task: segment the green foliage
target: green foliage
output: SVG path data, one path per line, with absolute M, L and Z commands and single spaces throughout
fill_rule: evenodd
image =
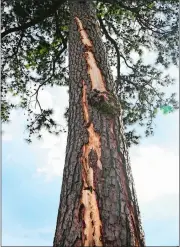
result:
M 136 134 L 136 132 L 137 131 L 133 130 L 131 131 L 130 131 L 126 133 L 125 132 L 126 142 L 126 146 L 129 147 L 133 144 L 136 145 L 138 145 L 140 140 L 140 136 Z
M 97 10 L 97 16 L 105 39 L 105 43 L 108 53 L 110 65 L 117 67 L 116 88 L 116 92 L 122 108 L 128 146 L 138 143 L 139 137 L 134 131 L 127 131 L 128 127 L 137 123 L 144 128 L 146 136 L 153 134 L 153 121 L 157 114 L 157 110 L 163 105 L 171 108 L 165 107 L 164 113 L 171 112 L 170 108 L 178 109 L 178 104 L 175 93 L 168 97 L 163 93 L 164 88 L 174 83 L 173 79 L 161 72 L 172 64 L 178 66 L 179 51 L 178 36 L 179 10 L 179 1 L 175 0 L 141 0 L 135 1 L 106 0 L 102 1 L 93 1 Z M 67 55 L 67 50 L 69 19 L 69 10 L 68 5 L 65 0 L 45 1 L 26 0 L 22 1 L 17 0 L 9 1 L 2 1 L 2 25 L 3 29 L 2 36 L 2 86 L 1 117 L 3 123 L 9 121 L 11 110 L 17 107 L 23 108 L 28 114 L 28 121 L 27 128 L 30 134 L 36 134 L 39 139 L 41 137 L 40 130 L 45 127 L 48 131 L 58 134 L 62 129 L 56 130 L 58 125 L 53 119 L 53 111 L 42 109 L 38 97 L 39 90 L 49 85 L 54 86 L 68 85 L 68 69 L 65 65 L 65 59 Z M 150 51 L 154 51 L 157 55 L 154 65 L 150 65 L 144 64 L 143 55 L 145 50 Z M 19 104 L 11 104 L 7 95 L 9 94 L 20 98 Z M 33 99 L 39 109 L 39 114 L 32 111 Z M 132 54 L 136 54 L 137 60 L 132 59 Z M 125 71 L 119 68 L 123 64 Z M 105 105 L 105 110 L 109 109 L 109 105 Z
M 164 113 L 165 115 L 174 111 L 173 107 L 168 105 L 164 106 L 162 106 L 159 108 L 163 111 L 163 115 Z

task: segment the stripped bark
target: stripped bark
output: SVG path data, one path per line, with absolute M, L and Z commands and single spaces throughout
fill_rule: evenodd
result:
M 54 247 L 85 246 L 106 246 L 110 247 L 115 246 L 134 246 L 143 247 L 144 243 L 138 209 L 136 198 L 132 191 L 133 187 L 131 183 L 132 178 L 126 169 L 130 169 L 128 162 L 122 123 L 120 116 L 121 111 L 113 92 L 114 85 L 107 61 L 106 54 L 97 24 L 96 14 L 90 1 L 82 1 L 80 2 L 71 2 L 70 6 L 71 16 L 69 43 L 69 67 L 70 79 L 69 102 L 69 125 L 65 164 L 63 178 L 58 216 L 55 236 L 54 241 Z

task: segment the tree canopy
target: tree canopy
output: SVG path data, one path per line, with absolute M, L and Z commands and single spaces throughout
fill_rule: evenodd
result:
M 174 83 L 174 79 L 162 72 L 171 65 L 178 65 L 179 50 L 178 45 L 179 1 L 175 0 L 137 0 L 133 1 L 127 0 L 122 1 L 118 0 L 106 0 L 102 1 L 93 1 L 97 11 L 97 17 L 107 51 L 110 65 L 116 69 L 116 86 L 115 90 L 123 110 L 123 116 L 128 146 L 139 141 L 139 135 L 134 131 L 129 131 L 127 127 L 137 123 L 144 128 L 146 136 L 153 134 L 153 121 L 157 114 L 157 109 L 164 106 L 173 109 L 178 109 L 178 104 L 175 93 L 167 98 L 162 89 Z M 1 2 L 2 20 L 2 32 L 1 37 L 2 59 L 1 76 L 2 80 L 1 91 L 1 118 L 3 123 L 9 122 L 10 116 L 10 111 L 15 108 L 20 108 L 24 109 L 28 116 L 27 129 L 29 133 L 28 141 L 31 142 L 31 135 L 34 134 L 41 138 L 41 129 L 45 128 L 51 133 L 57 134 L 64 129 L 53 120 L 53 109 L 42 109 L 38 96 L 39 91 L 48 86 L 59 86 L 68 85 L 68 67 L 66 62 L 69 30 L 69 14 L 68 1 L 62 0 L 45 1 L 29 0 L 7 0 Z M 145 50 L 156 53 L 156 59 L 154 64 L 148 64 L 144 63 L 143 56 Z M 17 104 L 12 104 L 9 96 L 18 97 L 19 101 Z M 33 105 L 37 108 L 35 112 Z

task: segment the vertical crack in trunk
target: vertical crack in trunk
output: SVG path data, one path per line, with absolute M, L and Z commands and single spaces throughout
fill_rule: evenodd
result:
M 97 153 L 98 159 L 97 164 L 100 169 L 103 169 L 100 160 L 101 154 L 100 135 L 94 131 L 93 123 L 91 123 L 87 129 L 89 133 L 89 142 L 83 146 L 82 162 L 83 168 L 83 172 L 82 176 L 83 180 L 83 186 L 81 204 L 84 208 L 83 216 L 82 214 L 84 226 L 84 230 L 82 239 L 84 246 L 102 246 L 102 240 L 101 231 L 102 223 L 101 223 L 99 211 L 95 192 L 95 188 L 93 180 L 93 168 L 89 164 L 89 154 L 92 149 Z M 84 118 L 87 124 L 89 123 L 88 105 L 87 101 L 86 92 L 86 86 L 83 80 L 83 95 L 82 99 L 84 115 Z
M 100 70 L 97 65 L 94 55 L 92 51 L 93 46 L 91 41 L 90 41 L 86 32 L 84 28 L 83 27 L 82 23 L 78 17 L 75 17 L 75 18 L 81 38 L 86 50 L 84 55 L 88 65 L 88 74 L 90 75 L 92 86 L 92 90 L 96 89 L 97 90 L 101 92 L 105 92 L 106 90 L 103 79 L 102 74 Z
M 128 209 L 129 213 L 129 222 L 131 231 L 133 236 L 134 246 L 140 247 L 141 246 L 140 237 L 138 233 L 138 231 L 136 221 L 134 215 L 134 208 L 132 204 L 130 199 L 129 198 L 127 184 L 122 162 L 121 161 L 119 162 L 120 168 L 120 172 L 121 176 L 120 179 L 122 187 L 123 193 L 124 194 Z M 113 119 L 111 122 L 111 126 L 110 130 L 114 140 L 115 145 L 117 148 L 117 143 L 113 128 Z M 121 156 L 120 159 L 118 160 L 121 160 Z M 119 155 L 120 157 L 120 154 Z
M 94 55 L 92 51 L 93 47 L 92 43 L 89 39 L 87 33 L 83 27 L 82 23 L 78 17 L 75 18 L 82 41 L 85 47 L 85 58 L 88 65 L 88 73 L 90 77 L 92 85 L 92 90 L 96 89 L 101 92 L 106 92 L 106 90 L 100 69 L 98 67 Z M 88 154 L 92 148 L 97 152 L 98 156 L 98 161 L 100 161 L 100 139 L 99 135 L 95 133 L 92 122 L 88 128 L 89 136 L 89 143 L 83 146 L 83 157 L 84 177 L 84 185 L 88 188 L 94 189 L 93 178 L 93 171 L 91 167 L 89 167 L 88 160 Z M 139 238 L 135 219 L 134 215 L 133 208 L 129 199 L 125 176 L 122 164 L 120 161 L 120 165 L 121 181 L 122 187 L 129 212 L 129 222 L 134 241 L 135 246 L 140 246 Z M 87 106 L 86 93 L 86 87 L 83 81 L 83 105 L 85 121 L 89 124 L 89 118 Z M 85 221 L 88 226 L 84 232 L 91 238 L 92 232 L 92 226 L 90 227 L 91 218 L 88 218 L 91 213 L 86 210 L 87 214 L 85 217 Z M 99 217 L 99 213 L 95 196 L 95 194 L 91 194 L 91 201 L 94 205 L 94 209 L 98 215 L 97 216 L 99 226 L 101 225 Z M 86 203 L 86 207 L 90 206 L 90 200 L 88 204 L 88 195 L 90 195 L 90 192 L 84 192 L 86 190 L 83 190 L 83 199 L 84 199 L 83 203 Z M 117 147 L 116 139 L 113 130 L 113 120 L 111 126 L 111 132 L 113 136 L 116 145 Z M 85 243 L 90 243 L 89 241 Z

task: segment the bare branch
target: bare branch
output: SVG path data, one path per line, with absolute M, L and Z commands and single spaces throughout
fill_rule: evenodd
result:
M 101 17 L 98 17 L 99 22 L 102 29 L 107 39 L 113 44 L 116 51 L 117 57 L 117 78 L 119 82 L 120 80 L 120 54 L 118 46 L 115 40 L 110 36 L 103 23 L 103 19 L 102 21 Z

